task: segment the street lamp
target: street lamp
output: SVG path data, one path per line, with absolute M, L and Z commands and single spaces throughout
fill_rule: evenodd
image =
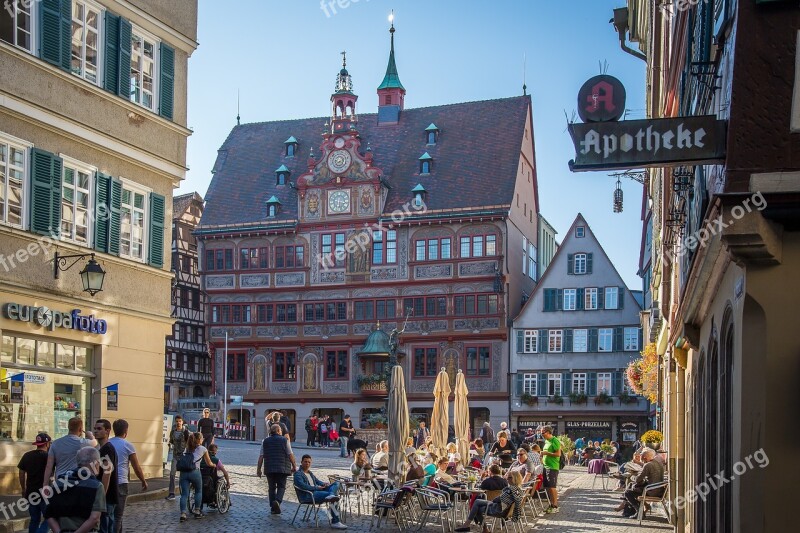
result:
M 88 292 L 92 296 L 101 291 L 103 286 L 105 272 L 95 259 L 95 254 L 86 254 L 60 255 L 56 252 L 54 258 L 54 278 L 59 279 L 59 272 L 68 270 L 79 261 L 88 257 L 89 259 L 83 270 L 80 273 L 84 292 Z M 73 263 L 67 264 L 69 259 L 74 259 Z
M 227 437 L 226 436 L 226 432 L 227 406 L 227 374 L 228 352 L 228 347 L 229 333 L 227 329 L 225 331 L 225 351 L 223 367 L 224 390 L 223 395 L 223 412 L 222 416 L 223 432 L 223 438 Z

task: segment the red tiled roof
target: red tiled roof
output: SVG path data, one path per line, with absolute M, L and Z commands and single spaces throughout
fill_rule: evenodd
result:
M 391 187 L 384 210 L 387 215 L 412 199 L 411 191 L 419 182 L 427 189 L 426 204 L 430 210 L 450 210 L 467 208 L 476 212 L 491 206 L 511 205 L 530 102 L 529 95 L 502 99 L 463 103 L 403 110 L 398 125 L 377 126 L 377 114 L 359 114 L 358 129 L 364 151 L 368 142 L 374 156 L 373 165 L 383 170 L 383 180 Z M 292 172 L 288 180 L 293 182 L 306 171 L 310 147 L 319 158 L 323 126 L 328 118 L 314 118 L 246 124 L 234 127 L 219 151 L 213 178 L 205 197 L 206 204 L 199 228 L 276 222 L 291 223 L 297 219 L 297 192 L 290 187 L 276 185 L 275 171 L 282 163 Z M 282 207 L 277 219 L 266 219 L 266 202 L 273 194 L 280 200 Z M 433 121 L 441 131 L 436 146 L 426 146 L 425 128 Z M 432 174 L 419 176 L 419 157 L 427 151 L 433 157 Z M 284 142 L 291 135 L 299 141 L 297 156 L 291 159 L 284 156 Z

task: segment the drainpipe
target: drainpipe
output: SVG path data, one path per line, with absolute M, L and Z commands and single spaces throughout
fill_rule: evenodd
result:
M 626 45 L 626 34 L 628 33 L 629 25 L 629 12 L 627 7 L 622 8 L 613 9 L 613 16 L 609 22 L 613 24 L 615 31 L 619 34 L 620 46 L 623 51 L 633 56 L 646 62 L 648 57 Z

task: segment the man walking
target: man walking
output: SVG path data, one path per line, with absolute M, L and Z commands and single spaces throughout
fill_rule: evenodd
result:
M 40 491 L 44 484 L 44 476 L 48 458 L 48 453 L 52 439 L 47 433 L 39 433 L 34 442 L 35 449 L 27 452 L 23 455 L 17 466 L 19 470 L 19 480 L 22 490 L 22 495 L 30 504 L 28 508 L 30 519 L 28 533 L 46 533 L 50 527 L 44 519 L 44 514 L 47 504 L 39 497 L 30 498 L 32 495 Z M 34 505 L 34 498 L 38 501 Z
M 270 436 L 263 440 L 257 467 L 257 476 L 262 477 L 262 464 L 267 477 L 269 502 L 272 514 L 280 514 L 286 486 L 286 478 L 297 470 L 295 458 L 292 452 L 291 445 L 288 438 L 284 438 L 281 433 L 281 428 L 279 424 L 273 424 L 270 428 Z M 266 458 L 266 465 L 263 464 Z
M 100 472 L 100 454 L 94 447 L 85 447 L 78 450 L 76 454 L 76 470 L 69 471 L 66 476 L 68 489 L 56 492 L 51 499 L 45 513 L 50 528 L 55 532 L 85 532 L 96 531 L 101 515 L 106 509 L 105 495 L 102 483 L 94 477 Z M 89 476 L 83 473 L 88 472 Z
M 430 432 L 426 425 L 425 421 L 420 421 L 415 445 L 418 449 L 425 444 L 427 439 L 430 435 Z
M 109 440 L 117 453 L 117 464 L 118 500 L 114 515 L 116 533 L 122 533 L 123 516 L 126 502 L 129 491 L 128 485 L 129 470 L 132 467 L 136 475 L 141 482 L 141 491 L 143 492 L 147 490 L 148 485 L 138 460 L 134 446 L 129 442 L 126 439 L 128 433 L 129 425 L 127 421 L 123 419 L 117 419 L 112 425 L 115 436 Z
M 558 501 L 557 481 L 560 469 L 560 459 L 562 454 L 560 441 L 557 437 L 553 435 L 553 430 L 551 426 L 543 426 L 542 433 L 545 443 L 541 454 L 544 467 L 544 479 L 543 486 L 546 488 L 551 504 L 546 513 L 550 514 L 559 512 Z
M 48 459 L 44 475 L 44 480 L 45 484 L 49 484 L 51 476 L 58 478 L 77 468 L 76 457 L 77 451 L 84 447 L 94 447 L 97 443 L 91 432 L 84 432 L 84 425 L 83 420 L 79 417 L 74 417 L 68 420 L 68 434 L 52 442 L 48 452 Z
M 348 457 L 351 456 L 347 447 L 349 439 L 355 436 L 355 430 L 352 423 L 350 415 L 346 414 L 339 428 L 340 438 L 340 457 Z
M 99 451 L 102 469 L 98 476 L 98 480 L 102 483 L 105 493 L 106 509 L 101 515 L 99 528 L 101 533 L 115 533 L 115 522 L 114 517 L 118 500 L 118 480 L 116 471 L 116 466 L 118 462 L 116 450 L 109 440 L 112 427 L 111 423 L 105 419 L 98 419 L 94 426 L 94 433 L 98 443 L 97 449 Z
M 190 435 L 188 428 L 184 426 L 182 417 L 178 414 L 175 418 L 175 424 L 170 435 L 168 446 L 172 449 L 172 458 L 170 470 L 169 488 L 169 492 L 166 499 L 170 501 L 175 500 L 175 482 L 177 462 L 184 452 Z
M 317 503 L 324 502 L 328 504 L 328 512 L 330 516 L 331 526 L 334 529 L 347 529 L 346 525 L 341 523 L 339 515 L 335 507 L 329 504 L 336 503 L 340 499 L 337 495 L 339 486 L 338 483 L 325 483 L 319 480 L 310 470 L 312 459 L 310 455 L 306 454 L 301 457 L 301 469 L 294 473 L 293 480 L 295 487 L 299 489 L 297 492 L 299 503 Z
M 483 425 L 480 436 L 484 443 L 484 447 L 490 450 L 495 441 L 495 434 L 490 424 L 487 420 Z
M 210 408 L 204 408 L 201 419 L 198 422 L 198 430 L 203 436 L 203 442 L 206 447 L 213 443 L 214 437 L 214 421 L 210 417 Z M 174 492 L 171 489 L 170 492 Z

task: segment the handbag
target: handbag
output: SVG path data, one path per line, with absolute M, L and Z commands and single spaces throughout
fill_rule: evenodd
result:
M 180 472 L 193 472 L 196 468 L 196 464 L 194 459 L 193 452 L 185 451 L 178 460 L 176 465 L 176 469 Z

